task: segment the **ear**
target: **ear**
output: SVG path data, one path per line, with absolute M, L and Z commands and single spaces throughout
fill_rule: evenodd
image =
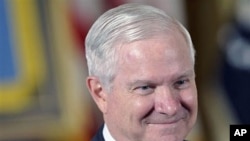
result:
M 97 77 L 92 76 L 88 76 L 86 81 L 88 89 L 91 95 L 98 107 L 100 109 L 102 113 L 106 113 L 107 109 L 107 95 L 104 90 L 104 88 Z

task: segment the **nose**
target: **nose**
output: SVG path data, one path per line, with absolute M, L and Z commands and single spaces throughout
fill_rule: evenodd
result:
M 165 114 L 169 116 L 171 116 L 175 115 L 181 106 L 180 101 L 180 99 L 177 93 L 168 88 L 162 88 L 162 89 L 158 91 L 155 95 L 155 110 L 160 113 Z

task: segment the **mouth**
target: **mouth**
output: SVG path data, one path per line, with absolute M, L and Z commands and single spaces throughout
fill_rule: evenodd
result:
M 179 122 L 187 120 L 188 116 L 189 115 L 184 112 L 182 112 L 176 115 L 172 116 L 171 117 L 165 114 L 154 113 L 150 115 L 149 115 L 144 119 L 144 123 L 147 125 L 173 125 L 179 123 Z
M 153 121 L 153 119 L 149 120 L 148 119 L 145 123 L 149 125 L 168 125 L 175 124 L 181 121 L 182 120 L 184 119 L 182 118 L 175 118 L 171 119 L 164 119 L 158 120 L 154 119 Z

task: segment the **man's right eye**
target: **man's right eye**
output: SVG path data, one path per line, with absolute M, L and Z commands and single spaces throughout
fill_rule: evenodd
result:
M 141 85 L 143 86 L 139 86 L 134 88 L 134 92 L 141 95 L 145 95 L 153 93 L 155 88 L 154 86 L 146 85 Z

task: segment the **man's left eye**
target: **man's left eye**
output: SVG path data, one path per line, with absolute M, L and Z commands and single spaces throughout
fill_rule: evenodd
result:
M 189 85 L 189 80 L 188 79 L 184 79 L 182 80 L 178 80 L 174 85 L 175 88 L 178 89 L 184 89 L 188 87 Z

